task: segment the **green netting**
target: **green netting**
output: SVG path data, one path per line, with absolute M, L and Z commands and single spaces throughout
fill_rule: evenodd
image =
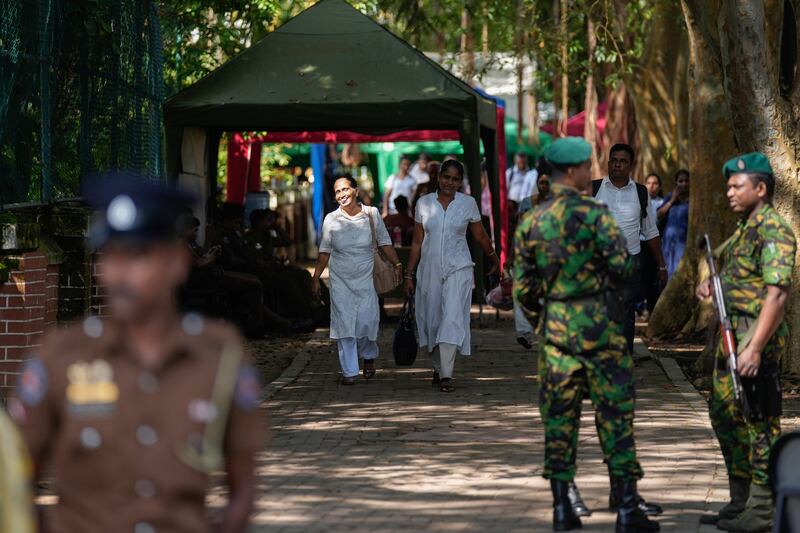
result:
M 161 176 L 163 166 L 161 144 L 163 81 L 162 41 L 157 2 L 149 0 L 0 0 L 0 204 L 49 200 L 77 195 L 81 178 L 94 173 L 117 169 L 135 171 L 151 179 Z

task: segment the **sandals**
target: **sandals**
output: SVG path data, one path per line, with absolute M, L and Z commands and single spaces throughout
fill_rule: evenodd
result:
M 454 387 L 452 378 L 445 378 L 441 379 L 440 386 L 440 391 L 450 393 L 455 391 L 455 387 Z
M 364 362 L 363 375 L 365 379 L 369 379 L 375 376 L 376 372 L 374 360 L 369 360 L 365 359 Z
M 355 377 L 346 377 L 342 376 L 340 381 L 340 385 L 351 386 L 355 385 Z

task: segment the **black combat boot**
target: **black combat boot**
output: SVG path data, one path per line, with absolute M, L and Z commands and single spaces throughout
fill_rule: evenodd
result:
M 553 531 L 569 531 L 575 529 L 580 529 L 582 526 L 581 522 L 574 512 L 569 497 L 569 483 L 551 478 L 550 482 L 554 501 L 553 506 Z
M 618 500 L 619 504 L 615 532 L 618 533 L 647 533 L 660 531 L 660 527 L 658 523 L 649 519 L 647 515 L 641 510 L 635 480 L 621 480 L 617 479 L 618 493 Z
M 571 505 L 574 512 L 578 517 L 591 516 L 591 512 L 583 501 L 580 493 L 574 481 L 569 483 L 569 487 L 568 494 Z
M 613 513 L 618 510 L 620 498 L 620 480 L 612 475 L 610 476 L 609 508 Z M 646 502 L 636 491 L 637 506 L 643 513 L 649 516 L 656 516 L 662 514 L 663 510 L 661 506 L 655 503 Z

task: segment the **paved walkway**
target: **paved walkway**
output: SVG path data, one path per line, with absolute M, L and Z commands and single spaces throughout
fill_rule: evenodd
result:
M 256 506 L 253 531 L 504 531 L 550 531 L 551 501 L 548 482 L 542 478 L 543 432 L 537 406 L 536 360 L 532 352 L 524 352 L 514 341 L 512 320 L 484 319 L 484 328 L 473 328 L 474 356 L 458 360 L 456 371 L 457 392 L 447 395 L 430 386 L 426 357 L 421 355 L 413 368 L 395 368 L 388 345 L 394 324 L 388 324 L 381 340 L 380 372 L 371 382 L 359 381 L 354 388 L 338 386 L 338 362 L 333 345 L 323 343 L 296 379 L 274 394 L 266 405 L 273 434 L 268 448 L 257 460 L 261 495 Z M 638 390 L 636 432 L 639 455 L 647 476 L 639 485 L 644 496 L 665 505 L 661 531 L 716 531 L 710 527 L 698 528 L 698 516 L 710 508 L 720 508 L 727 493 L 724 466 L 708 421 L 704 402 L 680 377 L 678 369 L 667 364 L 664 369 L 676 378 L 674 383 L 651 358 L 638 357 L 636 377 Z M 614 515 L 606 510 L 608 485 L 589 404 L 585 403 L 580 438 L 578 482 L 588 506 L 597 511 L 584 521 L 584 531 L 613 531 Z

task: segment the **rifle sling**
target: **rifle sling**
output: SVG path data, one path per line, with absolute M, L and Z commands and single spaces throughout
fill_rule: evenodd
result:
M 752 319 L 748 317 L 740 317 L 737 326 L 737 331 L 741 331 L 743 329 L 742 324 L 746 327 L 744 334 L 742 337 L 737 350 L 740 353 L 745 350 L 751 341 L 756 331 L 758 324 L 758 318 Z

